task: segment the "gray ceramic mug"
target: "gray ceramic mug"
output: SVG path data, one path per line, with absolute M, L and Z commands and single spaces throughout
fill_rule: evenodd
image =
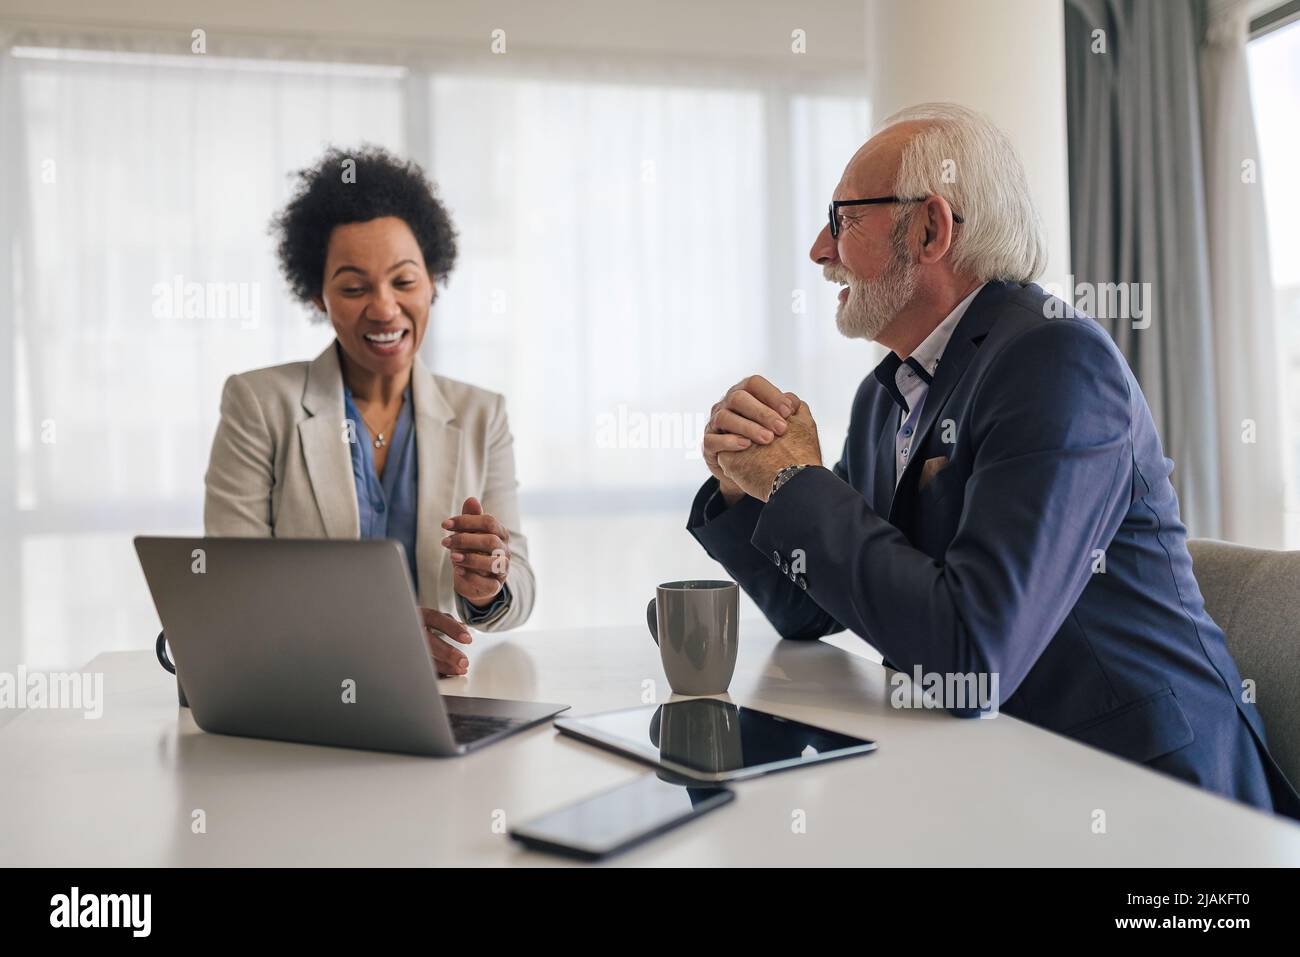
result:
M 656 597 L 647 606 L 647 623 L 660 652 L 668 682 L 675 693 L 688 696 L 714 695 L 726 692 L 734 672 L 738 646 L 738 584 L 728 581 L 694 580 L 664 583 L 657 587 Z

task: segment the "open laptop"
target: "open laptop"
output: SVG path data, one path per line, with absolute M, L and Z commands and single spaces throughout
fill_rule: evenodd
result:
M 441 695 L 401 544 L 388 540 L 309 540 L 234 538 L 168 538 L 140 536 L 133 540 L 195 721 L 205 732 L 436 756 L 460 755 L 542 722 L 567 709 L 567 705 Z

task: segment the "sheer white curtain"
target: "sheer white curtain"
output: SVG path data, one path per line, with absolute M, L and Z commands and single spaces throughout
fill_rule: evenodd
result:
M 1250 40 L 1247 50 L 1253 111 L 1259 143 L 1258 168 L 1268 222 L 1268 245 L 1272 269 L 1272 287 L 1276 320 L 1274 326 L 1281 363 L 1278 379 L 1284 428 L 1287 487 L 1286 548 L 1300 548 L 1300 236 L 1295 229 L 1300 217 L 1300 180 L 1294 175 L 1294 158 L 1300 154 L 1300 125 L 1296 124 L 1295 107 L 1300 100 L 1300 21 L 1295 21 Z
M 288 195 L 289 172 L 310 162 L 326 144 L 379 143 L 423 162 L 437 182 L 462 236 L 459 265 L 433 313 L 424 356 L 437 371 L 506 393 L 517 447 L 524 517 L 541 585 L 532 628 L 637 622 L 657 581 L 719 571 L 683 529 L 691 494 L 706 474 L 697 449 L 702 418 L 726 385 L 759 371 L 811 401 L 829 459 L 840 453 L 852 391 L 878 358 L 874 347 L 841 339 L 833 326 L 834 293 L 806 257 L 843 164 L 868 132 L 867 105 L 861 97 L 795 93 L 746 78 L 621 77 L 616 67 L 504 75 L 454 70 L 24 51 L 6 60 L 5 107 L 20 129 L 2 142 L 23 182 L 8 192 L 22 216 L 4 227 L 18 261 L 3 336 L 15 335 L 13 497 L 8 518 L 18 531 L 6 563 L 20 571 L 4 597 L 20 607 L 20 639 L 4 651 L 34 667 L 81 663 L 99 650 L 144 646 L 156 622 L 129 541 L 135 532 L 199 532 L 203 475 L 222 381 L 231 372 L 315 355 L 330 335 L 287 299 L 266 222 Z M 167 310 L 167 290 L 191 283 L 244 296 L 257 310 Z M 42 423 L 55 423 L 55 441 L 43 442 Z M 41 181 L 53 158 L 54 182 Z
M 874 347 L 841 339 L 834 327 L 835 291 L 806 257 L 844 163 L 867 133 L 866 103 L 859 98 L 794 96 L 746 86 L 676 85 L 574 79 L 569 70 L 563 77 L 522 79 L 461 75 L 431 77 L 431 162 L 461 233 L 461 265 L 436 310 L 428 360 L 437 370 L 500 390 L 509 397 L 527 526 L 540 583 L 533 627 L 637 621 L 656 582 L 719 572 L 684 529 L 688 504 L 706 472 L 697 448 L 708 410 L 729 385 L 756 371 L 807 398 L 819 418 L 828 456 L 839 456 L 853 390 L 874 361 Z
M 1267 548 L 1285 545 L 1285 463 L 1288 458 L 1279 384 L 1282 370 L 1276 335 L 1268 238 L 1246 49 L 1249 17 L 1247 0 L 1212 0 L 1201 62 L 1202 113 L 1212 317 L 1215 351 L 1216 399 L 1219 430 L 1222 534 L 1225 539 Z
M 8 474 L 1 605 L 6 609 L 3 659 L 33 667 L 78 666 L 99 650 L 145 646 L 156 619 L 130 543 L 136 533 L 201 533 L 202 483 L 224 376 L 237 371 L 314 355 L 330 336 L 309 325 L 280 282 L 267 221 L 292 188 L 288 173 L 310 162 L 327 142 L 370 140 L 401 151 L 404 147 L 402 71 L 18 48 L 5 56 L 5 167 L 11 171 L 3 229 L 17 265 L 0 319 L 0 338 L 13 342 L 6 397 L 14 426 L 3 455 Z

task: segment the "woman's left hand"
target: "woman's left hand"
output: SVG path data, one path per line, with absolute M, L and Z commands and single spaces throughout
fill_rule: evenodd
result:
M 484 606 L 497 596 L 507 578 L 510 559 L 508 530 L 492 516 L 484 513 L 480 502 L 473 496 L 464 501 L 461 514 L 447 519 L 441 526 L 449 532 L 441 544 L 450 551 L 453 565 L 455 592 L 474 605 Z

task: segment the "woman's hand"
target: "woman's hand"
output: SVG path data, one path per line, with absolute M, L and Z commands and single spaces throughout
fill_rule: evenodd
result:
M 507 578 L 510 559 L 508 530 L 491 515 L 485 514 L 477 498 L 471 497 L 464 502 L 461 515 L 450 517 L 441 525 L 451 533 L 440 543 L 450 551 L 453 565 L 455 592 L 476 606 L 484 606 L 497 596 Z
M 425 636 L 440 677 L 466 674 L 468 667 L 468 657 L 446 641 L 442 636 L 464 644 L 472 643 L 472 637 L 467 627 L 453 617 L 433 609 L 421 607 L 419 610 L 425 630 Z

